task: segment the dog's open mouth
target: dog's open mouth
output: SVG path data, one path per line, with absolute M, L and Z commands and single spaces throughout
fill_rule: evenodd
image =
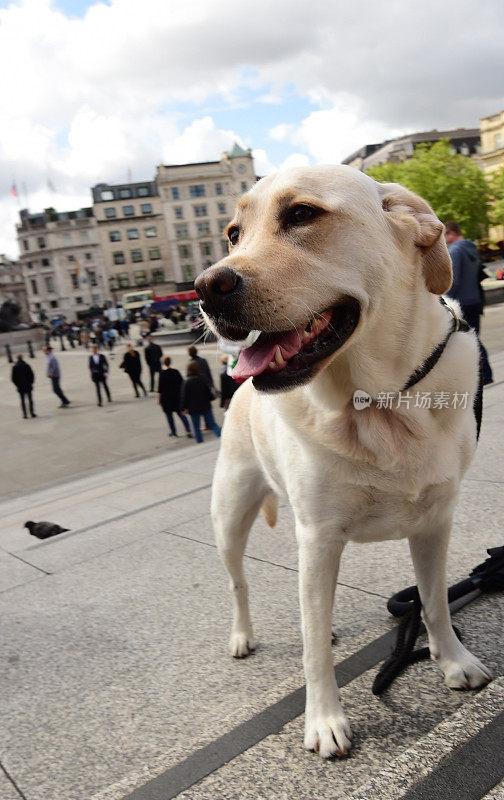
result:
M 261 333 L 255 343 L 241 352 L 236 366 L 233 371 L 233 376 L 239 383 L 252 376 L 254 388 L 264 391 L 274 391 L 283 390 L 306 383 L 311 378 L 316 363 L 328 357 L 338 350 L 350 337 L 358 325 L 360 313 L 359 305 L 355 299 L 348 298 L 314 316 L 305 327 L 272 333 Z

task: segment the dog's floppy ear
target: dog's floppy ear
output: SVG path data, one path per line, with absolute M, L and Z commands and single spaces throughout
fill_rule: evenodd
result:
M 425 283 L 431 293 L 441 295 L 449 289 L 452 283 L 452 266 L 450 256 L 443 235 L 444 226 L 434 213 L 426 201 L 399 184 L 378 184 L 383 208 L 390 216 L 390 220 L 399 232 L 411 231 L 414 238 L 414 242 L 421 252 L 422 256 L 422 266 Z

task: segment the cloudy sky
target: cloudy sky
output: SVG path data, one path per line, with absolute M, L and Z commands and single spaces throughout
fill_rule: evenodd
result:
M 480 117 L 504 109 L 504 3 L 500 0 L 383 0 L 376 2 L 357 0 L 186 0 L 0 0 L 0 251 L 14 258 L 18 254 L 14 227 L 20 208 L 68 210 L 91 204 L 89 187 L 100 181 L 112 183 L 152 179 L 157 164 L 217 159 L 235 140 L 253 150 L 257 173 L 263 175 L 286 164 L 336 163 L 362 145 L 408 132 L 455 127 L 478 127 Z M 19 197 L 11 193 L 14 182 Z

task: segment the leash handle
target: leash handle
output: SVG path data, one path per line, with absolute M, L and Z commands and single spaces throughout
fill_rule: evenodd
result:
M 411 586 L 394 594 L 387 602 L 387 609 L 394 617 L 401 617 L 412 611 L 414 603 L 419 597 L 417 586 Z M 448 589 L 448 602 L 450 603 L 472 592 L 479 587 L 482 581 L 480 577 L 476 574 L 455 584 Z

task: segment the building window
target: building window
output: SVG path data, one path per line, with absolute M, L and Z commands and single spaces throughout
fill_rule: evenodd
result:
M 195 277 L 193 267 L 190 265 L 184 265 L 181 267 L 183 276 L 185 281 L 193 281 Z
M 218 230 L 221 235 L 227 227 L 227 221 L 226 219 L 224 220 L 218 220 Z
M 160 283 L 164 282 L 165 278 L 164 271 L 161 267 L 156 269 L 152 270 L 152 281 L 155 283 Z
M 129 286 L 129 277 L 128 273 L 120 273 L 117 275 L 117 279 L 119 287 L 120 288 L 128 288 Z
M 115 218 L 116 216 L 116 209 L 113 207 L 109 207 L 105 209 L 105 217 L 108 218 Z
M 33 262 L 27 262 L 27 267 L 28 269 L 32 269 L 33 267 Z
M 100 303 L 100 295 L 98 294 L 92 294 L 92 302 L 93 306 L 98 306 Z
M 30 247 L 29 244 L 29 240 L 25 239 L 23 239 L 23 245 L 25 250 L 28 251 L 29 251 Z
M 205 196 L 205 186 L 203 185 L 192 185 L 190 186 L 189 187 L 189 194 L 191 198 L 196 197 L 201 197 Z
M 219 202 L 218 205 L 218 213 L 221 214 L 226 214 L 226 204 L 222 202 Z
M 137 228 L 127 229 L 127 236 L 129 240 L 136 239 L 140 238 L 139 237 L 138 229 Z
M 192 257 L 192 250 L 191 245 L 185 244 L 180 244 L 178 245 L 178 249 L 179 257 L 182 259 L 187 259 Z
M 180 196 L 178 187 L 172 187 L 171 190 L 172 199 L 176 200 L 179 199 Z
M 78 274 L 75 272 L 70 274 L 72 286 L 73 290 L 79 288 L 79 279 Z
M 128 206 L 123 206 L 122 209 L 124 216 L 133 216 L 134 214 L 134 206 L 132 205 L 126 205 Z
M 136 249 L 130 251 L 131 258 L 132 262 L 139 262 L 143 261 L 143 257 L 142 250 L 138 249 Z
M 144 233 L 147 238 L 150 238 L 157 237 L 157 231 L 155 226 L 149 226 L 144 229 Z
M 196 206 L 194 206 L 193 205 L 194 213 L 196 217 L 207 216 L 207 206 L 205 205 L 200 205 Z
M 201 255 L 206 256 L 211 256 L 212 254 L 212 246 L 210 242 L 200 242 L 200 251 Z
M 88 242 L 89 240 L 89 233 L 86 231 L 81 231 L 81 242 Z
M 116 264 L 123 264 L 125 263 L 125 259 L 124 252 L 120 251 L 117 251 L 113 253 L 113 263 Z
M 38 290 L 37 283 L 35 279 L 31 279 L 30 281 L 32 293 L 34 294 L 38 294 Z
M 501 133 L 497 133 L 495 136 L 495 149 L 499 149 L 502 148 L 502 135 Z
M 197 223 L 197 231 L 198 235 L 209 235 L 210 233 L 210 225 L 208 221 L 204 222 L 201 222 Z
M 141 204 L 140 209 L 141 207 L 141 213 L 144 214 L 148 214 L 152 213 L 152 206 L 149 202 L 145 204 Z
M 85 259 L 88 260 L 92 260 L 92 254 L 90 253 L 85 253 Z
M 75 260 L 75 259 L 74 255 L 69 255 L 68 254 L 67 259 L 70 262 L 74 262 Z
M 119 192 L 119 198 L 122 199 L 127 199 L 132 197 L 132 193 L 131 189 L 120 189 Z
M 79 305 L 83 304 L 83 300 L 82 297 L 76 297 L 75 300 L 76 304 Z
M 145 271 L 136 271 L 134 272 L 134 276 L 135 284 L 138 286 L 142 286 L 147 284 L 147 275 Z
M 109 201 L 114 199 L 113 191 L 109 190 L 102 190 L 100 196 L 102 201 Z
M 90 285 L 92 286 L 96 286 L 97 284 L 97 280 L 95 271 L 89 270 L 87 272 Z
M 37 242 L 39 248 L 41 249 L 45 249 L 46 247 L 46 243 L 44 238 L 42 237 L 38 237 Z
M 72 244 L 72 237 L 70 233 L 64 233 L 62 236 L 63 246 L 67 246 Z
M 109 286 L 110 290 L 115 290 L 117 287 L 117 280 L 116 276 L 110 276 L 109 279 Z
M 109 241 L 114 242 L 121 241 L 121 235 L 120 231 L 116 230 L 114 231 L 109 231 Z
M 215 191 L 216 195 L 222 195 L 223 193 L 223 188 L 221 183 L 220 182 L 215 184 Z
M 41 263 L 43 267 L 47 267 L 50 266 L 50 262 L 48 258 L 42 258 L 41 261 Z
M 189 234 L 188 233 L 188 228 L 187 224 L 180 224 L 175 226 L 175 230 L 176 238 L 180 239 L 181 238 L 188 238 Z
M 140 197 L 144 197 L 149 196 L 150 192 L 148 187 L 138 187 L 137 192 L 137 196 Z
M 148 251 L 149 255 L 149 260 L 158 260 L 161 258 L 160 251 L 159 247 L 152 247 L 151 249 L 150 247 Z
M 50 307 L 54 309 L 57 308 L 58 308 L 58 301 L 56 300 L 51 300 L 50 303 Z
M 246 192 L 248 189 L 248 187 L 247 182 L 242 181 L 241 184 L 241 190 L 242 192 Z
M 221 240 L 221 252 L 223 256 L 229 255 L 229 251 L 228 240 Z
M 48 292 L 54 292 L 54 285 L 52 276 L 46 276 L 45 279 L 46 288 Z
M 176 220 L 177 219 L 183 219 L 183 208 L 181 207 L 174 207 L 174 212 Z

